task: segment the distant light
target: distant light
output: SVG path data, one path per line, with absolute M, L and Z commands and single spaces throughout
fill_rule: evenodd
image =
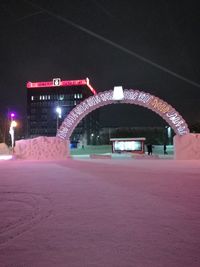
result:
M 62 111 L 61 107 L 57 106 L 59 107 L 56 107 L 56 113 L 57 113 L 59 118 L 63 117 L 62 116 Z
M 15 117 L 15 113 L 11 113 L 10 115 L 12 119 L 13 118 Z
M 113 92 L 113 98 L 111 99 L 116 100 L 123 100 L 124 98 L 123 87 L 121 86 L 115 86 Z
M 13 147 L 14 149 L 14 137 L 15 139 L 14 132 L 15 130 L 14 129 L 17 125 L 16 121 L 14 120 L 12 120 L 10 126 L 9 133 L 11 136 L 12 149 Z
M 15 127 L 17 126 L 17 122 L 13 120 L 11 123 L 10 127 L 14 128 Z
M 169 128 L 168 126 L 167 131 L 168 138 L 171 138 L 172 134 L 172 130 L 170 126 Z
M 94 135 L 94 133 L 91 133 L 91 137 L 95 136 Z

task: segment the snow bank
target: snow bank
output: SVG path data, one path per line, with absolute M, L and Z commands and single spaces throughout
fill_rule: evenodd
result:
M 17 158 L 24 159 L 45 160 L 51 160 L 66 159 L 69 155 L 69 144 L 61 139 L 56 137 L 48 137 L 42 136 L 36 138 L 16 141 L 14 154 Z
M 0 143 L 0 154 L 9 155 L 10 153 L 10 151 L 8 147 L 5 143 Z
M 200 160 L 200 134 L 188 134 L 181 136 L 177 136 L 177 134 L 174 138 L 174 153 L 175 159 L 182 160 Z

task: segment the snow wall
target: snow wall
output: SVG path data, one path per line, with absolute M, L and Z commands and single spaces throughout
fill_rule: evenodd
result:
M 14 155 L 18 158 L 22 159 L 45 160 L 60 160 L 67 159 L 70 155 L 69 141 L 64 140 L 57 137 L 48 137 L 42 136 L 36 138 L 24 140 L 19 140 L 15 142 Z M 181 160 L 200 160 L 200 134 L 188 134 L 181 136 L 177 136 L 179 135 L 174 136 L 174 159 Z
M 0 143 L 0 154 L 8 155 L 12 153 L 11 152 L 7 145 L 4 143 Z
M 187 134 L 182 136 L 175 135 L 177 136 L 174 136 L 174 158 L 178 160 L 200 160 L 200 134 Z
M 65 140 L 55 137 L 48 137 L 42 136 L 35 138 L 31 139 L 21 140 L 15 142 L 14 156 L 17 158 L 21 159 L 44 160 L 61 160 L 66 159 L 68 158 L 70 154 L 69 149 L 69 143 Z

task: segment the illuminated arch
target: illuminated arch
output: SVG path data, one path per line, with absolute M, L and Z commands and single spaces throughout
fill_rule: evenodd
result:
M 86 99 L 76 106 L 68 115 L 65 119 L 60 127 L 57 132 L 57 137 L 67 140 L 69 140 L 71 135 L 76 127 L 83 118 L 88 114 L 94 110 L 106 105 L 119 103 L 126 104 L 132 104 L 142 106 L 151 110 L 161 116 L 171 127 L 177 135 L 184 135 L 189 133 L 188 125 L 179 113 L 170 105 L 161 99 L 155 96 L 145 92 L 137 90 L 131 89 L 124 89 L 124 99 L 119 101 L 113 100 L 113 90 L 101 92 L 97 94 Z

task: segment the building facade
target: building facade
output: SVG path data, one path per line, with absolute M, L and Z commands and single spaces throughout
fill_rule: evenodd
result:
M 39 136 L 55 136 L 58 129 L 62 122 L 73 108 L 82 101 L 90 96 L 96 94 L 95 90 L 91 85 L 88 78 L 81 80 L 68 80 L 63 81 L 59 78 L 56 78 L 51 81 L 43 82 L 27 82 L 27 127 L 28 137 L 31 138 Z M 71 143 L 76 146 L 76 144 L 80 142 L 83 144 L 93 144 L 94 136 L 98 136 L 99 126 L 99 116 L 98 111 L 91 113 L 81 121 L 74 131 L 71 137 Z

